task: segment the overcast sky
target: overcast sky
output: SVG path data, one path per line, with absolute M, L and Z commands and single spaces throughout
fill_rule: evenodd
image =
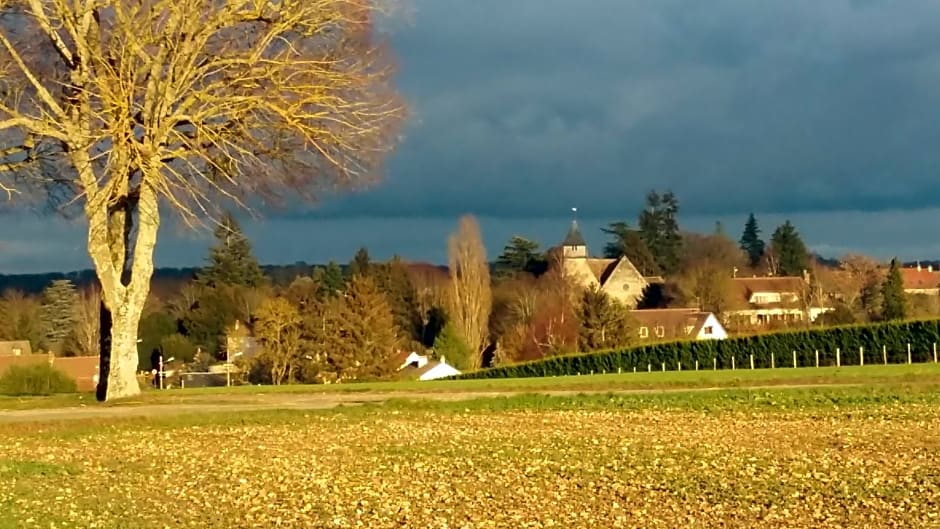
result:
M 481 215 L 487 245 L 494 256 L 513 232 L 553 245 L 565 235 L 571 206 L 578 206 L 589 244 L 599 251 L 604 238 L 598 227 L 614 219 L 633 221 L 648 189 L 672 189 L 679 196 L 685 227 L 708 230 L 719 219 L 736 239 L 748 212 L 755 210 L 766 233 L 790 217 L 811 247 L 834 257 L 850 250 L 908 259 L 940 257 L 940 2 L 933 0 L 447 0 L 411 0 L 413 15 L 392 37 L 401 67 L 400 86 L 413 108 L 406 140 L 390 161 L 385 182 L 371 191 L 323 204 L 318 210 L 275 215 L 245 225 L 263 262 L 348 260 L 358 246 L 367 245 L 378 258 L 397 253 L 409 258 L 443 262 L 446 236 L 462 212 Z M 88 267 L 81 226 L 34 217 L 0 217 L 0 273 Z M 178 233 L 165 228 L 157 250 L 157 266 L 199 265 L 206 252 L 207 236 Z

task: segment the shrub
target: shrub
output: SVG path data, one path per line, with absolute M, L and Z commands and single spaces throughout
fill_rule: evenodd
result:
M 932 360 L 934 344 L 940 342 L 940 320 L 923 320 L 781 332 L 721 340 L 686 341 L 654 344 L 624 349 L 548 358 L 536 361 L 487 369 L 461 375 L 455 378 L 513 378 L 555 376 L 622 371 L 656 369 L 666 362 L 667 369 L 675 370 L 680 361 L 684 369 L 692 369 L 697 360 L 701 368 L 711 368 L 715 363 L 719 369 L 732 368 L 732 359 L 737 368 L 749 367 L 752 355 L 756 369 L 770 367 L 772 354 L 777 367 L 792 366 L 792 356 L 796 353 L 798 365 L 802 367 L 814 366 L 817 350 L 821 367 L 836 365 L 837 349 L 841 352 L 839 365 L 856 365 L 860 363 L 859 352 L 862 347 L 865 364 L 882 363 L 884 353 L 889 363 L 906 363 L 909 345 L 913 362 Z
M 48 395 L 58 393 L 73 393 L 77 390 L 75 381 L 64 373 L 56 369 L 46 362 L 41 362 L 36 364 L 11 366 L 0 379 L 0 394 L 15 396 L 33 396 Z

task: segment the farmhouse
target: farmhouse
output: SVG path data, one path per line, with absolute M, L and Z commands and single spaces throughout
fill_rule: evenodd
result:
M 716 316 L 710 312 L 702 312 L 695 308 L 675 308 L 671 309 L 653 309 L 635 310 L 630 312 L 631 323 L 636 326 L 639 342 L 646 342 L 680 340 L 699 340 L 722 339 L 727 338 L 727 333 Z
M 562 244 L 562 259 L 565 274 L 578 284 L 587 288 L 595 287 L 629 308 L 635 308 L 643 296 L 645 290 L 650 283 L 624 255 L 617 259 L 589 258 L 587 246 L 580 232 L 577 221 L 572 221 L 569 231 Z

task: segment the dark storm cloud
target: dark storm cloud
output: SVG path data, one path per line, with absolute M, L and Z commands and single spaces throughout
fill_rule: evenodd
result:
M 391 161 L 387 180 L 374 190 L 327 204 L 314 215 L 449 216 L 465 211 L 508 217 L 563 214 L 573 204 L 599 215 L 632 214 L 650 188 L 674 188 L 689 213 L 718 214 L 751 210 L 789 212 L 847 209 L 873 210 L 927 207 L 940 203 L 936 184 L 940 168 L 940 6 L 935 0 L 778 0 L 759 2 L 748 0 L 592 0 L 578 3 L 567 0 L 416 0 L 413 24 L 392 35 L 402 67 L 400 83 L 414 109 L 407 140 Z

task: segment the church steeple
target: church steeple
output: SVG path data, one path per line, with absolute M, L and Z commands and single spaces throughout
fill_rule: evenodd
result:
M 586 243 L 580 231 L 576 218 L 573 218 L 570 228 L 563 242 L 563 256 L 566 258 L 580 258 L 587 257 L 587 250 Z M 578 208 L 572 208 L 572 212 L 576 214 Z

